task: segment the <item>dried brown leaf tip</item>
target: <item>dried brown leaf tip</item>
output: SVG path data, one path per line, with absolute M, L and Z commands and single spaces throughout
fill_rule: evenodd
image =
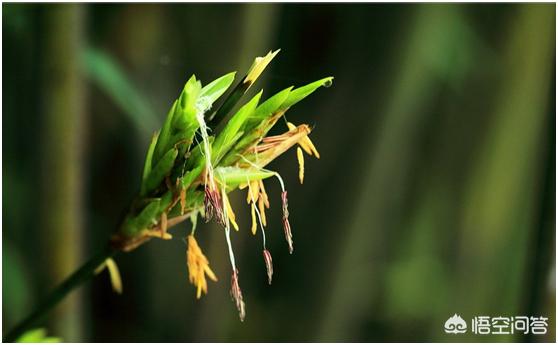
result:
M 279 49 L 273 52 L 271 50 L 266 56 L 260 57 L 255 58 L 254 62 L 244 80 L 244 83 L 250 86 L 255 82 L 267 66 L 279 52 Z

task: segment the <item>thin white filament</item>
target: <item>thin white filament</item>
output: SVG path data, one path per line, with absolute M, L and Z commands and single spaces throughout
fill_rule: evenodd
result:
M 266 249 L 266 237 L 264 227 L 261 219 L 261 215 L 256 204 L 252 189 L 249 186 L 248 190 L 249 188 L 250 197 L 252 201 L 252 206 L 256 212 L 259 224 L 261 229 L 263 241 L 263 248 Z M 250 185 L 250 182 L 248 178 L 246 178 L 247 184 Z
M 230 224 L 228 214 L 225 210 L 224 212 L 225 222 L 225 231 L 228 248 L 230 261 L 232 266 L 233 272 L 236 272 L 236 268 L 234 255 L 232 245 L 230 238 Z M 221 194 L 222 192 L 222 199 L 226 198 L 225 191 L 225 187 L 223 184 Z
M 203 148 L 202 154 L 206 160 L 206 184 L 208 179 L 211 186 L 214 190 L 213 168 L 211 162 L 211 154 L 209 141 L 208 136 L 208 128 L 205 122 L 204 117 L 204 113 L 205 109 L 199 109 L 198 107 L 196 114 L 196 118 L 199 124 L 200 129 L 202 136 L 203 144 Z

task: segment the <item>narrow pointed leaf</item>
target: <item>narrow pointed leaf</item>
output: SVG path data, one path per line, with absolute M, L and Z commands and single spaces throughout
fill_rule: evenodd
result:
M 189 154 L 185 168 L 188 170 L 203 164 L 205 163 L 205 158 L 203 154 L 203 143 L 198 143 L 198 144 L 191 149 L 190 148 Z M 216 137 L 210 136 L 209 135 L 208 140 L 211 148 L 215 138 Z
M 185 130 L 189 128 L 196 127 L 197 129 L 197 124 L 196 115 L 197 109 L 196 105 L 201 91 L 201 83 L 196 78 L 194 74 L 186 84 L 179 98 L 177 111 L 173 119 L 173 127 L 179 130 Z
M 152 159 L 158 136 L 158 132 L 156 132 L 152 137 L 147 153 L 146 158 L 144 163 L 144 167 L 142 177 L 142 184 L 146 182 L 145 181 L 149 175 L 151 171 L 152 167 Z
M 253 114 L 248 118 L 243 127 L 243 129 L 245 132 L 250 130 L 257 126 L 263 120 L 267 118 L 277 112 L 288 97 L 292 89 L 292 86 L 281 91 L 268 99 L 257 107 Z
M 234 167 L 221 167 L 216 169 L 215 170 L 215 175 L 219 180 L 227 185 L 227 186 L 250 182 L 254 180 L 260 180 L 268 178 L 274 175 L 274 173 L 269 171 L 264 171 L 256 169 L 250 169 Z
M 226 152 L 235 142 L 234 138 L 235 138 L 245 122 L 255 111 L 263 91 L 261 91 L 256 95 L 235 114 L 229 121 L 224 129 L 217 137 L 213 145 L 212 156 L 213 164 L 217 164 Z
M 234 80 L 236 72 L 231 72 L 213 81 L 205 86 L 201 90 L 200 97 L 208 98 L 210 106 L 217 100 L 217 99 L 223 95 L 230 86 Z
M 178 150 L 174 148 L 166 153 L 154 167 L 146 179 L 140 194 L 146 196 L 150 192 L 156 189 L 163 181 L 165 177 L 169 175 L 172 170 L 176 158 L 178 154 Z
M 332 83 L 334 77 L 327 77 L 301 87 L 295 89 L 291 91 L 288 97 L 285 101 L 280 107 L 281 110 L 285 110 L 297 103 L 312 93 L 317 89 L 322 86 L 327 87 Z
M 176 100 L 169 111 L 166 118 L 158 137 L 157 143 L 152 157 L 152 166 L 156 164 L 163 155 L 164 153 L 168 151 L 167 147 L 170 147 L 169 142 L 171 138 L 172 133 L 172 124 L 174 115 L 176 110 L 178 106 L 178 100 Z
M 201 173 L 202 172 L 204 167 L 206 167 L 202 164 L 200 164 L 200 165 L 193 169 L 189 171 L 181 178 L 180 179 L 180 184 L 181 188 L 186 189 L 190 187 L 195 180 Z
M 143 209 L 137 216 L 133 217 L 127 217 L 120 229 L 120 231 L 123 235 L 128 237 L 132 237 L 136 235 L 142 230 L 147 228 L 157 222 L 159 210 L 160 209 L 161 199 L 157 198 L 158 199 L 153 199 L 150 203 L 146 205 Z

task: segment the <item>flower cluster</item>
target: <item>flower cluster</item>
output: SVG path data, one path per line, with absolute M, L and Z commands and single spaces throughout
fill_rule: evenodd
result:
M 217 282 L 217 278 L 216 276 L 209 266 L 209 262 L 203 253 L 196 240 L 192 234 L 187 237 L 187 243 L 188 247 L 187 252 L 187 262 L 190 282 L 198 287 L 196 297 L 199 299 L 202 293 L 207 293 L 207 285 L 206 276 L 212 280 Z
M 309 137 L 311 130 L 305 123 L 297 126 L 287 121 L 287 131 L 279 135 L 267 136 L 268 132 L 291 107 L 312 93 L 321 86 L 329 86 L 333 78 L 328 77 L 298 88 L 289 87 L 260 103 L 262 90 L 230 116 L 226 124 L 218 134 L 211 129 L 229 115 L 243 95 L 248 91 L 279 51 L 255 59 L 254 63 L 246 75 L 230 92 L 220 106 L 214 109 L 213 104 L 227 91 L 234 81 L 235 73 L 230 73 L 204 86 L 193 76 L 188 80 L 181 95 L 174 103 L 160 132 L 154 135 L 146 157 L 140 192 L 119 230 L 113 237 L 112 242 L 115 247 L 124 251 L 130 251 L 152 238 L 171 239 L 172 235 L 167 232 L 169 228 L 187 219 L 192 221 L 192 232 L 187 237 L 187 263 L 190 282 L 197 287 L 197 298 L 207 291 L 207 279 L 218 281 L 194 236 L 198 215 L 202 216 L 206 222 L 213 219 L 222 225 L 227 242 L 231 267 L 231 294 L 242 321 L 245 315 L 245 305 L 239 282 L 239 271 L 236 265 L 231 239 L 231 227 L 238 231 L 239 227 L 227 194 L 237 189 L 246 189 L 252 220 L 251 232 L 256 235 L 259 224 L 263 241 L 263 255 L 269 285 L 272 281 L 273 267 L 271 254 L 266 246 L 265 228 L 267 224 L 266 209 L 270 209 L 270 201 L 263 181 L 274 176 L 281 184 L 282 224 L 289 250 L 293 253 L 293 242 L 288 207 L 287 192 L 281 176 L 276 172 L 266 169 L 267 164 L 296 144 L 300 183 L 304 178 L 304 159 L 302 149 L 308 154 L 320 158 L 319 154 Z

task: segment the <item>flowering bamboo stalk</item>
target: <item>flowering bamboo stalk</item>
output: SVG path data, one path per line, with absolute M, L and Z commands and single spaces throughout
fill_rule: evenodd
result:
M 264 227 L 268 225 L 265 211 L 270 205 L 263 181 L 271 177 L 276 177 L 281 185 L 282 223 L 289 252 L 293 253 L 293 236 L 289 220 L 287 193 L 284 182 L 278 173 L 265 168 L 270 162 L 293 146 L 298 144 L 310 154 L 319 158 L 319 154 L 308 137 L 312 129 L 306 124 L 296 126 L 290 123 L 284 134 L 266 138 L 267 133 L 290 108 L 320 87 L 330 85 L 333 78 L 329 77 L 298 88 L 288 87 L 260 104 L 261 91 L 235 113 L 217 135 L 212 130 L 220 120 L 224 119 L 258 78 L 279 51 L 275 51 L 256 59 L 246 75 L 226 98 L 215 113 L 209 112 L 213 105 L 234 82 L 235 72 L 227 74 L 204 86 L 194 75 L 189 79 L 178 99 L 174 102 L 160 131 L 154 134 L 146 155 L 139 194 L 132 203 L 120 226 L 110 240 L 110 247 L 94 257 L 60 286 L 53 293 L 40 308 L 8 334 L 6 341 L 13 340 L 42 317 L 45 312 L 61 300 L 67 293 L 92 276 L 103 262 L 109 267 L 113 276 L 118 272 L 113 261 L 106 261 L 119 251 L 128 252 L 154 238 L 168 240 L 173 238 L 169 229 L 189 218 L 192 222 L 192 232 L 187 238 L 187 264 L 189 271 L 189 279 L 197 288 L 197 299 L 208 291 L 207 278 L 217 282 L 217 277 L 210 268 L 209 261 L 195 240 L 195 231 L 198 214 L 208 221 L 213 219 L 222 225 L 227 242 L 231 267 L 231 294 L 242 322 L 246 314 L 246 306 L 240 286 L 239 271 L 235 261 L 230 231 L 231 225 L 238 231 L 239 227 L 227 194 L 249 185 L 249 200 L 252 204 L 253 219 L 258 218 L 263 241 L 264 260 L 269 285 L 273 276 L 272 256 L 266 246 L 265 231 Z M 122 291 L 121 277 L 111 276 L 115 291 Z M 299 153 L 300 171 L 303 171 L 303 161 Z

